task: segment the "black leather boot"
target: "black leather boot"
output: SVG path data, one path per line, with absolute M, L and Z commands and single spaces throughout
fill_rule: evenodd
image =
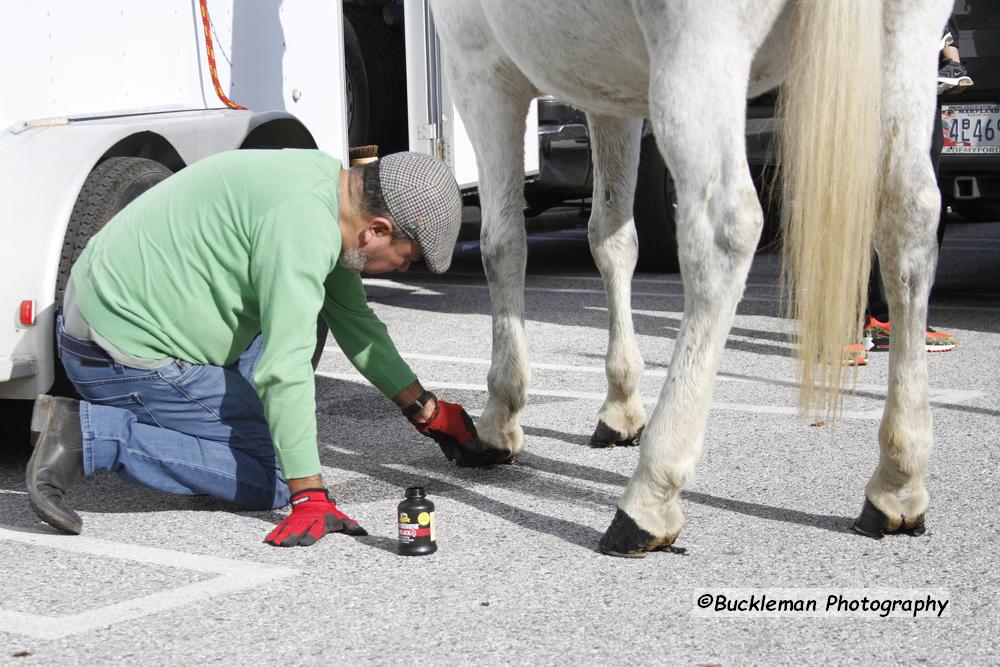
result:
M 65 497 L 71 486 L 84 475 L 79 402 L 71 399 L 40 394 L 36 400 L 31 420 L 31 434 L 34 450 L 28 463 L 26 475 L 27 488 L 31 505 L 35 512 L 43 521 L 66 533 L 79 534 L 82 528 L 82 519 L 66 502 Z

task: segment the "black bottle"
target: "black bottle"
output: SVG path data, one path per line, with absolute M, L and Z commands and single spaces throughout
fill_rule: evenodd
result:
M 434 504 L 426 498 L 424 487 L 408 487 L 405 492 L 405 498 L 398 506 L 398 552 L 403 555 L 427 555 L 437 551 Z

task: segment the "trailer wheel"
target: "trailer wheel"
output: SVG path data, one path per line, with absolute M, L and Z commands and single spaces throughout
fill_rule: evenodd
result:
M 129 157 L 113 157 L 99 164 L 90 172 L 76 200 L 66 232 L 59 269 L 55 298 L 56 307 L 61 308 L 65 290 L 72 267 L 83 251 L 88 241 L 116 214 L 141 194 L 172 174 L 171 170 L 159 162 L 143 158 Z M 59 395 L 75 396 L 75 391 L 56 355 L 54 384 L 52 392 Z
M 402 42 L 380 15 L 359 5 L 344 3 L 343 8 L 346 70 L 348 138 L 350 146 L 379 145 L 381 155 L 408 149 L 408 134 L 406 96 L 405 59 Z
M 679 271 L 679 265 L 676 236 L 676 192 L 672 179 L 660 153 L 653 135 L 649 134 L 642 139 L 637 182 L 633 210 L 634 220 L 639 243 L 638 254 L 638 269 L 645 271 L 674 273 Z

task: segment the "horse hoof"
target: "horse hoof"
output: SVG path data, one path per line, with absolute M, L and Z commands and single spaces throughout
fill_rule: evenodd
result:
M 476 449 L 461 450 L 456 462 L 457 466 L 468 468 L 472 467 L 479 468 L 490 467 L 498 465 L 508 465 L 513 463 L 516 457 L 510 450 L 503 449 L 482 448 Z
M 603 420 L 600 420 L 592 436 L 589 445 L 594 448 L 610 448 L 616 446 L 634 446 L 638 444 L 642 431 L 642 427 L 638 430 L 636 434 L 630 437 L 624 436 L 616 430 L 608 426 Z
M 673 542 L 673 538 L 658 538 L 641 528 L 637 524 L 626 512 L 618 508 L 612 521 L 599 543 L 599 549 L 604 554 L 618 557 L 641 558 L 651 551 L 658 550 L 668 550 Z
M 456 462 L 458 467 L 467 468 L 487 468 L 494 467 L 498 465 L 508 465 L 513 464 L 515 457 L 508 452 L 501 458 L 467 458 Z
M 889 522 L 888 518 L 866 498 L 861 513 L 853 525 L 853 529 L 860 534 L 875 539 L 882 539 L 883 535 L 902 534 L 913 536 L 920 536 L 926 532 L 925 515 L 921 515 L 908 523 L 904 516 L 902 524 L 893 531 L 888 528 Z

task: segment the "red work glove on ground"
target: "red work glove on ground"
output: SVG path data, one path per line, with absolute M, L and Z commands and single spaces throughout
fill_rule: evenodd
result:
M 343 532 L 348 535 L 357 536 L 367 535 L 366 531 L 355 521 L 340 511 L 326 489 L 307 489 L 291 495 L 291 514 L 276 526 L 263 541 L 274 546 L 310 546 L 327 533 L 336 532 Z

